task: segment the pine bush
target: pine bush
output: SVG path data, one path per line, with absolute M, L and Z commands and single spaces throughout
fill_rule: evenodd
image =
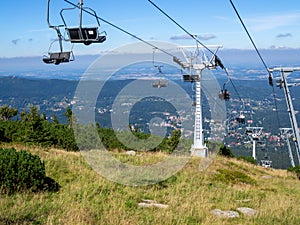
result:
M 2 192 L 11 194 L 17 191 L 21 191 L 26 190 L 35 191 L 42 190 L 45 184 L 46 179 L 45 167 L 44 162 L 42 162 L 39 156 L 35 156 L 28 152 L 23 150 L 17 152 L 14 148 L 6 149 L 0 148 L 0 185 Z

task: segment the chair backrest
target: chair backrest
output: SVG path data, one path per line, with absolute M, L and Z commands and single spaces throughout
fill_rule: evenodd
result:
M 57 53 L 50 53 L 50 59 L 61 60 L 69 60 L 70 58 L 71 52 L 59 52 Z
M 94 28 L 83 28 L 83 31 L 81 32 L 85 33 L 85 35 L 87 39 L 91 39 L 94 40 L 98 38 L 98 28 L 96 27 L 92 27 Z
M 81 42 L 88 40 L 97 40 L 98 36 L 98 29 L 97 27 L 94 27 L 90 28 L 68 28 L 68 32 L 70 40 L 73 41 L 83 41 Z
M 155 87 L 160 87 L 158 88 L 163 87 L 167 87 L 168 85 L 168 81 L 164 80 L 161 80 L 153 82 L 152 86 Z
M 60 53 L 50 53 L 50 57 L 49 58 L 53 60 L 54 59 L 59 59 L 60 55 Z
M 80 34 L 80 32 L 79 28 L 68 28 L 68 32 L 70 40 L 77 40 L 81 39 Z

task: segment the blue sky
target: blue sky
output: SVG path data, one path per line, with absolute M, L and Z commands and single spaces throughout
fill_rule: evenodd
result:
M 201 0 L 152 0 L 163 9 L 179 23 L 192 33 L 197 34 L 204 44 L 221 44 L 226 48 L 251 49 L 252 47 L 228 0 L 205 1 Z M 1 1 L 0 6 L 1 46 L 0 57 L 42 56 L 47 53 L 50 43 L 55 37 L 55 32 L 48 28 L 46 21 L 46 0 L 33 0 L 29 1 L 11 0 L 9 1 Z M 300 0 L 277 1 L 271 0 L 254 0 L 250 1 L 240 0 L 233 0 L 259 48 L 272 48 L 277 47 L 300 48 Z M 161 14 L 146 0 L 112 0 L 108 1 L 94 0 L 84 0 L 85 5 L 94 9 L 99 16 L 146 40 L 168 41 L 177 44 L 192 44 L 192 40 L 186 40 L 184 32 Z M 87 47 L 83 45 L 76 45 L 73 49 L 76 54 L 95 54 L 112 49 L 124 44 L 134 42 L 133 38 L 102 22 L 102 29 L 106 31 L 108 35 L 107 41 L 102 44 L 92 45 Z M 62 0 L 51 0 L 51 21 L 55 24 L 61 23 L 59 15 L 59 9 L 69 6 Z M 77 23 L 78 16 L 75 12 L 68 17 L 68 22 L 73 25 Z M 86 15 L 86 23 L 90 24 L 94 22 L 90 16 Z

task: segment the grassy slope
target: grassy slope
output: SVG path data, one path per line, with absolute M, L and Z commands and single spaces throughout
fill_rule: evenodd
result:
M 118 224 L 247 224 L 300 224 L 300 189 L 299 180 L 294 176 L 284 171 L 263 168 L 232 159 L 216 158 L 206 171 L 199 171 L 199 163 L 201 159 L 191 159 L 184 169 L 166 181 L 155 185 L 144 187 L 130 187 L 110 182 L 97 174 L 87 165 L 79 153 L 70 153 L 54 149 L 44 150 L 36 148 L 29 151 L 40 156 L 46 163 L 47 175 L 55 179 L 62 186 L 58 193 L 40 193 L 36 194 L 28 193 L 16 194 L 12 196 L 0 195 L 0 224 Z M 241 214 L 239 219 L 225 219 L 215 218 L 210 211 L 216 208 L 224 210 L 234 210 L 238 207 L 250 207 L 259 211 L 253 219 Z M 143 199 L 150 199 L 169 205 L 169 209 L 145 208 L 138 208 L 137 204 Z M 117 156 L 126 161 L 134 161 L 134 156 Z M 148 164 L 150 156 L 155 161 L 155 155 L 144 155 Z

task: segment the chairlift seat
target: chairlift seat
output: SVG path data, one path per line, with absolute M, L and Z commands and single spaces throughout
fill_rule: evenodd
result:
M 248 134 L 248 135 L 253 133 L 252 130 L 246 130 L 246 134 Z
M 245 116 L 243 115 L 239 115 L 236 119 L 238 123 L 245 123 Z
M 164 80 L 158 80 L 160 81 L 156 81 L 152 83 L 152 86 L 156 88 L 167 87 L 168 85 L 168 81 Z
M 67 28 L 68 33 L 70 40 L 71 43 L 83 43 L 86 45 L 88 45 L 94 43 L 102 43 L 106 40 L 106 36 L 104 35 L 100 35 L 98 31 L 98 27 L 85 28 L 81 28 L 80 27 L 76 28 Z
M 229 99 L 230 101 L 230 93 L 225 89 L 226 90 L 221 90 L 219 94 L 219 98 L 222 100 L 228 101 Z
M 261 160 L 261 166 L 265 167 L 266 168 L 271 168 L 272 166 L 272 161 L 270 160 Z
M 280 88 L 283 88 L 283 83 L 282 79 L 277 79 L 276 82 L 276 86 Z
M 183 75 L 183 81 L 186 82 L 199 82 L 200 81 L 199 76 L 200 75 Z
M 49 57 L 45 57 L 43 58 L 43 62 L 49 64 L 54 64 L 59 65 L 60 63 L 64 63 L 72 61 L 71 59 L 70 61 L 71 56 L 71 52 L 57 52 L 53 53 L 49 53 Z

